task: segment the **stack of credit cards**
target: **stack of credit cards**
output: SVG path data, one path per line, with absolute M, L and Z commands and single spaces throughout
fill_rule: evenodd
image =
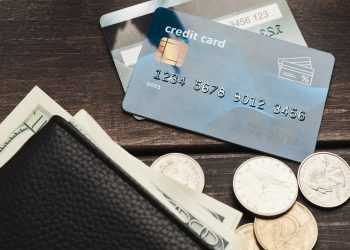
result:
M 288 6 L 285 0 L 222 0 L 152 0 L 104 15 L 100 18 L 100 23 L 103 33 L 111 54 L 120 78 L 124 91 L 126 91 L 135 65 L 137 61 L 146 33 L 154 12 L 159 7 L 171 7 L 172 9 L 199 16 L 225 24 L 230 26 L 248 30 L 253 32 L 306 46 L 306 43 Z
M 130 113 L 236 144 L 255 149 L 296 161 L 301 161 L 314 151 L 316 143 L 334 64 L 334 58 L 331 54 L 305 47 L 305 43 L 285 1 L 266 2 L 254 8 L 247 8 L 248 1 L 240 6 L 246 10 L 238 14 L 232 1 L 222 1 L 224 4 L 213 4 L 214 1 L 203 1 L 211 7 L 199 14 L 207 19 L 179 11 L 158 7 L 152 16 L 146 14 L 154 11 L 154 2 L 143 3 L 149 7 L 144 9 L 141 15 L 149 21 L 136 22 L 127 30 L 128 24 L 134 22 L 115 16 L 115 13 L 105 15 L 101 19 L 103 30 L 122 81 L 130 79 L 123 105 L 124 110 Z M 192 6 L 192 12 L 196 12 L 204 4 L 199 4 L 195 1 L 181 1 L 178 9 Z M 274 26 L 281 31 L 274 39 L 268 37 L 266 25 L 270 27 Z M 139 42 L 141 49 L 134 43 L 127 47 L 126 39 L 146 37 L 144 41 Z M 234 28 L 229 25 L 251 30 L 255 28 L 260 35 L 245 30 Z M 293 40 L 294 44 L 283 40 Z M 166 5 L 168 1 L 161 1 Z M 214 19 L 222 23 L 209 20 Z

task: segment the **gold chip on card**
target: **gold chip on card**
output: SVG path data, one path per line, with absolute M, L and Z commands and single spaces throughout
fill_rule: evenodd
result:
M 168 64 L 179 67 L 183 65 L 186 54 L 188 49 L 188 45 L 181 41 L 179 41 L 165 37 L 163 37 L 160 42 L 157 50 L 156 57 L 157 60 L 162 62 Z

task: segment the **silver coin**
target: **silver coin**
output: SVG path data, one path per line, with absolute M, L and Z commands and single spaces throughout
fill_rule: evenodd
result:
M 164 155 L 155 160 L 151 166 L 153 169 L 158 171 L 187 186 L 200 192 L 202 192 L 204 188 L 205 180 L 203 171 L 201 167 L 198 162 L 191 157 L 187 155 L 179 153 L 170 153 L 165 155 Z
M 335 154 L 326 152 L 320 152 L 308 156 L 301 164 L 298 171 L 298 181 L 300 189 L 304 196 L 311 202 L 316 205 L 329 208 L 338 206 L 346 202 L 350 196 L 350 167 L 342 158 Z
M 276 159 L 269 157 L 261 156 L 252 158 L 242 163 L 234 174 L 233 187 L 234 192 L 239 202 L 248 210 L 258 215 L 265 216 L 275 216 L 283 213 L 293 206 L 296 200 L 298 192 L 298 186 L 296 178 L 294 174 L 290 168 L 282 162 Z

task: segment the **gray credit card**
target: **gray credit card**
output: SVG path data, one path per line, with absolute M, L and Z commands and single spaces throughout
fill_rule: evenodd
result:
M 144 42 L 123 103 L 124 110 L 137 115 L 230 142 L 300 162 L 308 155 L 314 152 L 334 64 L 334 58 L 331 54 L 280 40 L 269 38 L 181 12 L 158 8 L 154 15 Z

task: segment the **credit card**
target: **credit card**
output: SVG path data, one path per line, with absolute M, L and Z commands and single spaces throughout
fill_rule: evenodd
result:
M 314 151 L 334 65 L 334 58 L 331 54 L 280 40 L 269 38 L 250 32 L 231 27 L 198 17 L 163 8 L 158 8 L 152 20 L 123 103 L 124 110 L 140 116 L 240 145 L 299 162 Z
M 152 0 L 104 15 L 100 18 L 100 24 L 124 90 L 126 91 L 135 64 L 136 64 L 148 26 L 150 23 L 154 10 L 159 7 L 167 7 L 216 21 L 230 26 L 248 30 L 253 32 L 306 46 L 306 43 L 288 6 L 286 0 L 191 0 Z

